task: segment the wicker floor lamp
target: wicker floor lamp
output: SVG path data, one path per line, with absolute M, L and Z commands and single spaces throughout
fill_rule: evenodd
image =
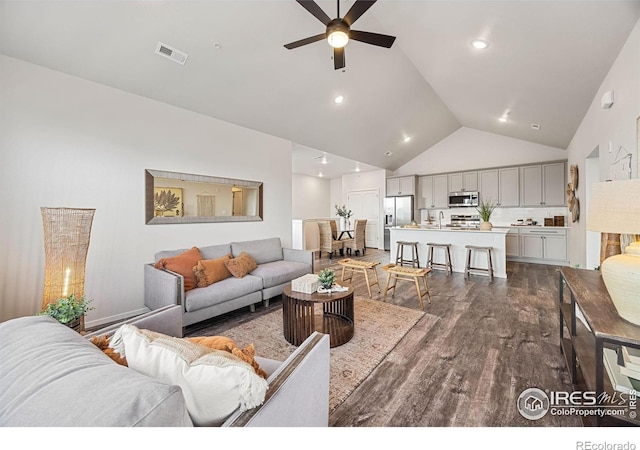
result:
M 92 223 L 95 209 L 55 208 L 41 207 L 44 230 L 45 268 L 44 293 L 42 306 L 43 310 L 50 303 L 55 303 L 58 299 L 66 297 L 72 294 L 79 298 L 84 294 L 85 266 L 90 239 Z M 84 330 L 84 320 L 80 326 Z

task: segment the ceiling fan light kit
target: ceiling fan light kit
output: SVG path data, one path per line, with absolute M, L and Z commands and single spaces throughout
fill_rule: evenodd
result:
M 344 25 L 342 19 L 333 19 L 327 27 L 327 40 L 330 46 L 334 48 L 343 48 L 348 43 L 349 39 L 349 28 Z
M 284 45 L 284 47 L 290 50 L 325 39 L 334 50 L 334 70 L 345 68 L 345 62 L 344 47 L 350 40 L 354 40 L 373 45 L 390 48 L 395 40 L 394 36 L 380 34 L 356 30 L 352 30 L 351 27 L 355 21 L 361 17 L 377 0 L 357 0 L 343 18 L 340 18 L 340 0 L 337 0 L 337 18 L 332 20 L 313 0 L 296 0 L 299 4 L 325 25 L 326 29 L 325 33 L 313 36 Z

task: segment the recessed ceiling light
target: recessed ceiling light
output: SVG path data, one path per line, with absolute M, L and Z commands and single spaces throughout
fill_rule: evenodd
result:
M 323 173 L 321 171 L 318 173 L 318 177 L 323 177 Z
M 411 141 L 411 137 L 410 136 L 406 136 L 403 138 L 403 142 L 405 143 L 409 143 L 407 142 Z
M 532 122 L 531 127 L 532 129 L 536 130 L 540 130 L 541 128 L 541 126 L 539 124 L 533 123 Z
M 505 123 L 506 122 L 509 120 L 509 112 L 505 112 L 498 120 L 501 122 Z
M 322 164 L 325 165 L 329 162 L 327 162 L 326 154 L 324 154 L 321 161 Z
M 472 47 L 476 48 L 477 49 L 485 49 L 489 46 L 488 42 L 478 39 L 476 39 L 471 42 Z
M 360 172 L 360 168 L 358 164 L 355 169 L 355 172 Z
M 344 97 L 343 95 L 339 95 L 334 98 L 334 103 L 336 104 L 340 104 L 344 101 Z

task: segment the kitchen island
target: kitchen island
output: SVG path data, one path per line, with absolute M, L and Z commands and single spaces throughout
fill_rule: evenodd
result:
M 451 260 L 454 272 L 464 273 L 466 262 L 466 245 L 485 246 L 493 247 L 492 253 L 494 273 L 494 277 L 501 278 L 507 278 L 506 271 L 506 235 L 509 231 L 509 227 L 495 227 L 489 231 L 483 231 L 476 229 L 436 228 L 421 227 L 417 228 L 403 227 L 391 227 L 390 232 L 390 262 L 394 263 L 396 259 L 397 241 L 409 241 L 418 242 L 418 256 L 421 267 L 426 267 L 428 258 L 427 249 L 427 242 L 443 244 L 450 244 Z M 472 267 L 487 267 L 486 252 L 474 252 L 471 263 Z M 443 249 L 434 249 L 434 262 L 444 262 Z M 405 249 L 405 253 L 411 249 Z

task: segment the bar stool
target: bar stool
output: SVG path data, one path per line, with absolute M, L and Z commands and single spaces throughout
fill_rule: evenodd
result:
M 401 241 L 397 241 L 397 245 L 395 265 L 404 266 L 406 263 L 412 267 L 419 267 L 418 246 L 418 242 Z M 411 259 L 404 259 L 404 246 L 411 246 Z
M 465 272 L 465 279 L 468 279 L 471 271 L 474 271 L 484 273 L 488 273 L 491 281 L 493 278 L 492 248 L 492 246 L 480 246 L 466 245 L 467 253 Z M 485 251 L 487 256 L 487 268 L 472 267 L 471 265 L 472 251 Z
M 430 268 L 437 267 L 441 267 L 446 269 L 447 274 L 451 274 L 453 272 L 451 260 L 450 250 L 451 244 L 427 243 L 428 253 L 428 258 L 427 267 Z M 444 250 L 445 262 L 443 263 L 438 263 L 433 261 L 434 257 L 434 248 L 441 248 Z

